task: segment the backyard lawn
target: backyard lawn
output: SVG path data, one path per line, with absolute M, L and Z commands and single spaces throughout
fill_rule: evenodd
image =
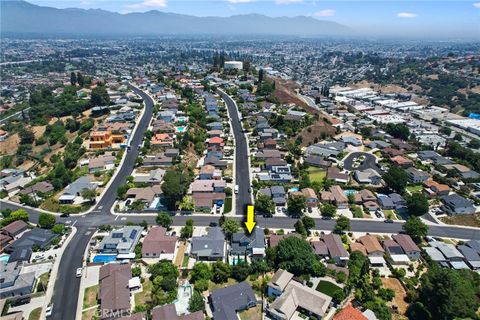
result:
M 38 307 L 38 308 L 33 309 L 30 313 L 28 320 L 39 320 L 41 315 L 42 307 Z
M 334 293 L 339 290 L 343 290 L 341 288 L 331 282 L 323 280 L 321 280 L 316 288 L 316 290 L 325 294 L 331 297 L 333 297 Z
M 316 182 L 321 183 L 323 182 L 325 177 L 326 177 L 326 171 L 319 168 L 314 167 L 310 167 L 307 169 L 309 176 L 311 182 Z
M 230 277 L 226 283 L 217 284 L 211 281 L 209 283 L 208 290 L 211 292 L 217 289 L 226 287 L 227 286 L 233 285 L 237 283 L 237 281 L 231 278 Z
M 413 193 L 417 193 L 422 191 L 423 187 L 422 185 L 408 185 L 406 188 L 406 190 L 413 194 Z
M 83 308 L 85 309 L 94 306 L 98 304 L 97 300 L 97 296 L 99 288 L 98 284 L 85 289 L 83 301 Z
M 151 300 L 151 295 L 153 287 L 153 284 L 147 277 L 142 285 L 143 291 L 139 292 L 134 295 L 135 303 L 136 306 L 148 304 Z
M 261 320 L 262 318 L 262 314 L 261 305 L 256 305 L 258 306 L 243 311 L 239 313 L 239 316 L 241 320 Z

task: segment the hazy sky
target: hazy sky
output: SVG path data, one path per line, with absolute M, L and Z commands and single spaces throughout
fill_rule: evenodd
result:
M 480 0 L 474 1 L 419 1 L 415 0 L 391 1 L 339 1 L 286 0 L 132 0 L 30 0 L 29 2 L 40 5 L 62 8 L 74 7 L 87 9 L 98 8 L 122 13 L 155 10 L 200 16 L 229 16 L 237 14 L 244 14 L 257 13 L 272 16 L 295 16 L 302 15 L 315 17 L 319 19 L 335 21 L 346 25 L 362 33 L 383 34 L 392 34 L 446 36 L 472 35 L 480 37 Z

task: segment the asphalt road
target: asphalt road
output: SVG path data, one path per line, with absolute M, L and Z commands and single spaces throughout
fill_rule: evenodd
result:
M 56 218 L 59 223 L 69 223 L 77 228 L 77 232 L 65 249 L 56 280 L 53 298 L 54 306 L 52 319 L 66 320 L 75 319 L 80 282 L 75 275 L 76 268 L 81 267 L 85 250 L 93 232 L 102 224 L 123 225 L 129 222 L 138 223 L 145 220 L 150 224 L 155 224 L 155 216 L 126 215 L 119 217 L 110 214 L 110 210 L 116 198 L 116 191 L 119 185 L 125 182 L 126 178 L 132 171 L 138 152 L 137 147 L 141 142 L 152 116 L 153 102 L 148 95 L 139 90 L 133 90 L 144 98 L 146 110 L 132 139 L 132 150 L 127 153 L 125 161 L 104 196 L 96 205 L 90 214 L 79 216 L 72 215 L 67 218 Z M 238 214 L 244 211 L 244 206 L 251 203 L 251 196 L 248 192 L 250 181 L 247 157 L 248 153 L 247 149 L 248 145 L 239 122 L 235 104 L 229 96 L 219 91 L 226 103 L 230 113 L 236 142 L 236 182 L 240 186 L 235 206 Z M 459 227 L 444 225 L 429 225 L 429 235 L 433 236 L 464 239 L 480 239 L 480 228 Z M 396 233 L 402 230 L 402 222 L 386 223 L 381 221 L 357 220 L 351 220 L 351 231 L 375 233 Z M 292 229 L 296 219 L 285 217 L 279 217 L 265 218 L 256 216 L 257 226 L 263 228 L 277 228 Z M 196 226 L 207 226 L 212 222 L 218 222 L 218 217 L 209 215 L 193 216 L 184 216 L 178 215 L 173 217 L 173 226 L 184 226 L 187 219 L 193 219 Z M 30 214 L 30 220 L 36 224 L 41 211 L 31 208 L 0 201 L 1 208 L 24 209 Z M 315 219 L 316 229 L 325 230 L 332 230 L 336 224 L 335 220 L 323 220 L 319 218 Z M 243 217 L 238 217 L 237 220 L 243 220 Z
M 80 286 L 80 281 L 76 276 L 76 269 L 82 266 L 84 253 L 92 234 L 96 227 L 106 222 L 113 220 L 110 214 L 110 209 L 113 205 L 116 198 L 117 187 L 126 182 L 126 177 L 131 174 L 139 151 L 137 147 L 142 141 L 144 134 L 147 129 L 152 116 L 153 108 L 153 100 L 146 94 L 142 91 L 132 87 L 133 91 L 138 94 L 144 99 L 145 107 L 145 111 L 131 140 L 131 150 L 127 152 L 125 159 L 113 181 L 102 198 L 96 205 L 91 213 L 78 219 L 76 224 L 77 232 L 66 248 L 63 255 L 56 281 L 52 300 L 54 305 L 52 319 L 64 320 L 75 319 L 77 307 L 77 303 Z M 70 216 L 67 220 L 74 220 Z
M 369 153 L 363 152 L 355 152 L 353 153 L 352 153 L 343 161 L 344 163 L 343 167 L 347 170 L 352 171 L 358 170 L 362 171 L 369 168 L 379 171 L 380 169 L 376 162 L 376 157 L 373 155 Z M 365 159 L 359 166 L 355 168 L 353 167 L 354 159 L 358 159 L 361 155 L 365 157 Z
M 241 125 L 236 104 L 230 96 L 221 90 L 217 90 L 217 92 L 222 98 L 225 101 L 231 121 L 235 142 L 235 182 L 239 187 L 239 191 L 235 197 L 236 201 L 235 206 L 235 214 L 239 215 L 242 214 L 246 214 L 246 206 L 252 203 L 251 195 L 248 191 L 251 183 L 250 178 L 248 155 L 248 143 Z

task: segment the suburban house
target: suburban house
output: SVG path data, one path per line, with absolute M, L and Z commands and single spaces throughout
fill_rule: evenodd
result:
M 382 178 L 380 174 L 375 170 L 371 168 L 368 168 L 362 171 L 357 170 L 354 172 L 354 176 L 355 180 L 359 183 L 367 184 L 378 185 L 381 183 Z
M 144 208 L 156 209 L 157 205 L 155 199 L 159 198 L 163 193 L 160 185 L 155 185 L 142 188 L 132 188 L 126 191 L 126 195 L 127 199 L 131 199 L 133 201 L 139 201 L 144 203 Z
M 157 133 L 152 137 L 150 142 L 152 147 L 172 147 L 174 142 L 174 136 L 170 134 L 164 133 Z
M 223 260 L 225 256 L 225 235 L 220 227 L 210 227 L 208 230 L 208 234 L 197 237 L 193 237 L 191 247 L 190 254 L 199 260 L 209 261 L 218 260 Z
M 443 207 L 447 213 L 451 215 L 464 214 L 472 214 L 476 212 L 476 208 L 471 201 L 455 193 L 442 197 L 443 204 L 444 203 Z
M 429 179 L 423 183 L 424 187 L 425 187 L 423 191 L 428 197 L 432 198 L 438 196 L 446 196 L 448 195 L 450 191 L 450 187 L 447 185 L 439 183 L 433 180 Z
M 3 250 L 7 245 L 9 243 L 15 239 L 25 231 L 28 229 L 28 224 L 22 220 L 17 220 L 0 229 L 0 252 L 3 252 Z
M 115 165 L 115 162 L 116 158 L 110 153 L 106 153 L 108 154 L 97 156 L 99 157 L 92 158 L 88 160 L 88 164 L 89 172 L 92 173 L 99 172 L 105 170 L 109 170 L 114 169 Z
M 28 187 L 26 187 L 21 190 L 20 190 L 19 194 L 24 195 L 36 196 L 43 195 L 54 190 L 54 189 L 53 185 L 48 182 L 44 181 L 40 181 Z
M 32 293 L 35 287 L 36 281 L 35 271 L 21 273 L 22 269 L 22 264 L 16 262 L 12 262 L 0 261 L 0 298 L 4 299 L 14 297 L 28 295 Z
M 339 209 L 344 209 L 348 207 L 348 199 L 345 195 L 341 187 L 337 185 L 330 187 L 329 191 L 324 191 L 320 193 L 321 197 L 321 201 L 326 202 L 332 202 L 336 204 Z
M 150 229 L 148 233 L 145 237 L 142 244 L 142 258 L 157 258 L 161 260 L 166 260 L 173 261 L 175 253 L 176 245 L 178 238 L 174 236 L 167 235 L 167 231 L 164 227 L 156 226 Z
M 395 235 L 392 235 L 392 239 L 397 243 L 399 244 L 403 251 L 409 258 L 411 260 L 415 261 L 419 259 L 421 254 L 421 250 L 420 249 L 415 243 L 409 235 L 403 234 L 399 234 Z
M 140 239 L 143 228 L 136 226 L 125 226 L 120 229 L 115 230 L 111 231 L 108 235 L 103 238 L 98 247 L 98 251 L 102 253 L 106 253 L 127 254 L 133 253 L 135 247 Z
M 109 130 L 103 131 L 93 131 L 90 133 L 89 144 L 89 149 L 105 149 L 112 148 L 113 144 L 119 144 L 124 143 L 126 139 L 124 133 L 115 133 Z
M 393 157 L 389 159 L 393 164 L 404 168 L 408 168 L 413 166 L 413 161 L 407 158 L 400 155 L 398 155 Z
M 165 170 L 158 168 L 159 169 L 152 170 L 147 173 L 143 174 L 144 173 L 140 174 L 136 172 L 133 175 L 133 182 L 136 183 L 142 183 L 150 185 L 159 184 L 163 181 L 163 178 L 165 174 Z
M 398 210 L 406 207 L 406 202 L 404 198 L 400 195 L 396 193 L 393 193 L 389 195 L 381 194 L 379 194 L 377 199 L 380 204 L 381 208 L 385 210 Z
M 457 248 L 462 254 L 464 256 L 464 260 L 469 267 L 473 270 L 477 270 L 480 269 L 480 256 L 477 251 L 466 245 L 459 245 Z
M 285 205 L 286 201 L 286 194 L 285 190 L 283 186 L 271 186 L 273 187 L 259 189 L 259 193 L 260 193 L 272 198 L 273 202 L 278 206 L 282 206 Z
M 267 291 L 269 296 L 277 298 L 273 302 L 268 305 L 267 313 L 274 319 L 285 320 L 296 319 L 298 316 L 297 311 L 301 310 L 312 318 L 322 319 L 326 313 L 330 304 L 332 298 L 314 289 L 295 281 L 292 274 L 285 270 L 279 269 L 274 275 L 268 285 Z
M 336 157 L 339 154 L 346 148 L 345 143 L 341 142 L 325 142 L 323 143 L 319 143 L 311 145 L 310 146 L 306 148 L 305 152 L 307 156 L 315 155 L 317 156 L 321 156 L 325 158 L 332 156 Z
M 317 207 L 319 203 L 318 197 L 317 196 L 315 192 L 312 188 L 303 188 L 301 191 L 306 201 L 307 206 L 310 207 Z
M 73 204 L 78 197 L 81 197 L 82 192 L 84 189 L 95 190 L 97 189 L 97 184 L 92 182 L 88 176 L 82 176 L 67 186 L 59 198 L 60 204 Z
M 366 252 L 369 257 L 382 257 L 385 252 L 380 243 L 376 237 L 371 235 L 366 235 L 359 238 L 358 241 L 360 243 L 364 246 Z
M 233 234 L 230 247 L 230 256 L 239 256 L 243 257 L 248 255 L 253 258 L 263 258 L 265 255 L 265 244 L 266 246 L 264 230 L 258 227 L 253 229 L 252 233 L 248 235 L 243 232 Z
M 168 167 L 173 165 L 173 158 L 171 157 L 166 156 L 164 152 L 159 154 L 155 155 L 154 156 L 150 155 L 143 157 L 143 162 L 141 166 L 144 167 Z
M 411 262 L 409 258 L 405 253 L 402 248 L 396 241 L 389 239 L 383 241 L 382 245 L 385 250 L 388 254 L 390 258 L 392 266 L 393 265 L 407 265 Z
M 100 301 L 101 313 L 101 319 L 113 319 L 122 313 L 129 313 L 131 308 L 129 282 L 132 276 L 130 263 L 127 264 L 106 264 L 100 267 L 99 276 L 100 287 L 98 297 Z
M 429 179 L 430 177 L 431 176 L 427 173 L 423 171 L 416 169 L 412 167 L 409 167 L 406 171 L 408 178 L 411 183 L 423 183 Z
M 31 229 L 31 230 L 24 232 L 16 239 L 5 247 L 4 251 L 10 255 L 8 262 L 23 261 L 29 262 L 33 249 L 34 246 L 39 248 L 44 249 L 48 248 L 54 239 L 59 236 L 48 229 L 36 228 Z
M 373 320 L 377 318 L 369 318 L 363 313 L 357 309 L 355 308 L 350 304 L 347 305 L 347 306 L 342 309 L 333 316 L 333 320 Z
M 317 156 L 311 155 L 304 158 L 304 163 L 308 164 L 309 165 L 322 168 L 326 168 L 331 167 L 332 163 L 331 161 L 325 160 L 324 159 L 322 156 Z
M 157 306 L 151 310 L 152 315 L 151 320 L 204 320 L 204 315 L 202 311 L 193 312 L 188 314 L 178 315 L 177 314 L 176 308 L 174 303 L 161 306 Z
M 236 313 L 256 306 L 257 302 L 256 296 L 248 282 L 242 282 L 227 287 L 214 290 L 209 296 L 209 300 L 213 314 L 213 319 L 218 320 L 230 320 L 239 318 Z
M 349 179 L 349 175 L 345 173 L 341 173 L 339 169 L 336 167 L 330 167 L 327 169 L 327 173 L 326 177 L 328 180 L 332 180 L 338 183 L 342 183 L 344 184 L 348 183 Z
M 335 261 L 336 264 L 342 266 L 346 265 L 349 259 L 349 254 L 345 249 L 343 245 L 340 236 L 337 234 L 332 233 L 328 234 L 322 234 L 319 238 L 319 242 L 323 243 L 326 247 L 328 251 L 328 256 Z

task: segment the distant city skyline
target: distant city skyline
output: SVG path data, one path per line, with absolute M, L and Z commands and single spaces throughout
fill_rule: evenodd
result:
M 386 35 L 412 37 L 480 37 L 480 2 L 470 1 L 415 1 L 411 0 L 401 1 L 335 1 L 289 0 L 193 0 L 69 0 L 65 1 L 53 0 L 30 0 L 34 4 L 59 8 L 100 9 L 122 13 L 141 12 L 153 10 L 198 16 L 220 16 L 224 17 L 241 14 L 261 14 L 273 17 L 288 16 L 309 16 L 322 20 L 337 22 L 349 26 L 359 34 L 370 35 Z

